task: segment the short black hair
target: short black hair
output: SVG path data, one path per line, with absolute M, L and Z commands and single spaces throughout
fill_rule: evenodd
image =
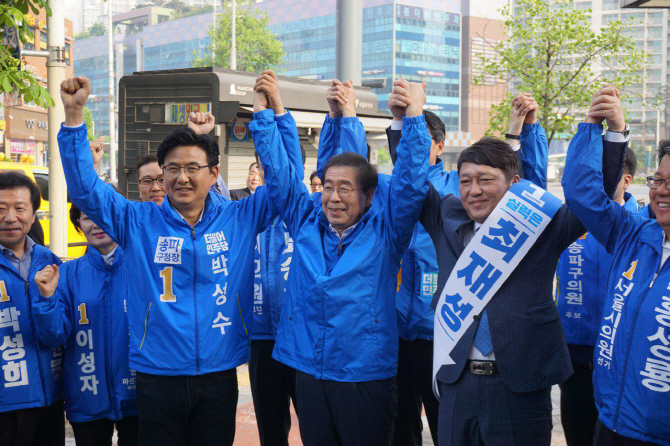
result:
M 353 152 L 346 152 L 335 156 L 334 156 L 327 161 L 323 171 L 323 183 L 327 182 L 327 172 L 331 167 L 340 166 L 352 167 L 358 171 L 358 180 L 364 193 L 366 193 L 375 188 L 376 188 L 378 181 L 377 171 L 374 166 L 367 161 L 367 159 L 360 155 Z
M 309 178 L 310 180 L 310 184 L 316 176 L 318 179 L 318 176 L 317 171 L 313 171 L 310 176 Z
M 154 154 L 149 154 L 142 156 L 138 161 L 136 165 L 136 171 L 138 175 L 139 173 L 140 168 L 144 166 L 145 165 L 153 163 L 158 163 L 158 159 L 156 155 Z
M 27 188 L 30 193 L 30 199 L 33 210 L 33 215 L 37 212 L 41 204 L 41 197 L 39 188 L 35 182 L 22 172 L 14 171 L 8 172 L 0 173 L 0 190 L 23 188 Z
M 461 165 L 465 163 L 470 163 L 478 165 L 484 165 L 497 168 L 503 171 L 507 180 L 511 180 L 519 171 L 519 163 L 516 155 L 508 143 L 497 138 L 491 137 L 484 137 L 460 153 L 457 163 L 457 168 L 460 175 Z
M 437 142 L 441 142 L 445 140 L 446 132 L 446 128 L 442 120 L 434 113 L 424 109 L 423 114 L 430 134 L 432 139 Z
M 187 146 L 196 146 L 202 149 L 207 154 L 207 162 L 210 168 L 219 164 L 219 147 L 215 140 L 207 135 L 197 134 L 190 128 L 180 128 L 165 138 L 158 148 L 157 153 L 158 164 L 162 167 L 169 152 L 178 147 Z
M 629 174 L 634 177 L 637 167 L 637 161 L 636 156 L 634 152 L 631 148 L 628 148 L 625 155 L 623 169 L 624 174 Z
M 661 140 L 659 143 L 658 152 L 657 150 L 658 164 L 660 164 L 664 155 L 670 155 L 670 140 L 665 139 L 667 140 Z

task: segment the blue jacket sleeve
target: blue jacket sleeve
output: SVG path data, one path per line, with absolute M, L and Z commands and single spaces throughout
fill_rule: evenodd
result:
M 339 117 L 334 120 L 327 115 L 320 134 L 319 145 L 317 157 L 317 175 L 323 180 L 323 170 L 328 160 L 334 156 L 346 152 L 355 152 L 367 159 L 367 143 L 363 126 L 358 117 L 349 117 L 345 118 Z
M 635 230 L 636 227 L 644 222 L 644 218 L 636 216 L 608 198 L 603 187 L 602 160 L 603 155 L 602 126 L 595 124 L 580 123 L 576 134 L 570 142 L 562 184 L 568 206 L 584 225 L 589 232 L 611 253 L 624 234 Z
M 272 110 L 266 110 L 254 114 L 254 118 L 249 127 L 252 133 L 256 149 L 264 168 L 266 185 L 264 189 L 267 189 L 273 208 L 279 212 L 287 227 L 291 236 L 295 237 L 304 222 L 314 210 L 315 206 L 311 199 L 308 191 L 298 174 L 294 165 L 290 162 L 282 141 Z
M 107 234 L 123 248 L 132 237 L 132 230 L 139 215 L 141 203 L 131 202 L 99 179 L 94 169 L 85 125 L 76 128 L 62 127 L 58 135 L 58 143 L 68 189 L 72 202 Z
M 73 310 L 71 307 L 71 295 L 68 289 L 66 275 L 66 269 L 61 269 L 61 277 L 56 291 L 52 297 L 44 297 L 40 295 L 32 296 L 32 315 L 38 338 L 46 346 L 53 348 L 63 345 L 67 340 L 72 332 L 73 328 Z
M 522 130 L 520 137 L 521 147 L 521 156 L 523 173 L 523 177 L 543 189 L 547 188 L 548 145 L 546 134 L 539 121 L 534 124 L 524 124 Z
M 296 174 L 300 177 L 301 181 L 304 180 L 304 166 L 297 127 L 297 125 L 291 113 L 287 110 L 285 114 L 278 116 L 275 115 L 275 120 L 285 149 L 290 162 L 296 170 Z
M 403 118 L 403 130 L 401 140 L 397 149 L 398 157 L 392 173 L 385 209 L 384 219 L 387 238 L 387 246 L 397 254 L 402 254 L 406 249 L 411 239 L 414 227 L 418 219 L 429 188 L 428 171 L 431 141 L 424 115 Z

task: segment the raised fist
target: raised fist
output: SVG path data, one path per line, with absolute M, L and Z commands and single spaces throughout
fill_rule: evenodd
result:
M 266 70 L 256 79 L 256 83 L 254 88 L 256 92 L 260 91 L 265 93 L 267 100 L 266 108 L 272 108 L 275 112 L 275 114 L 281 114 L 285 112 L 281 99 L 279 88 L 278 79 L 274 72 L 270 70 Z
M 538 104 L 531 94 L 527 93 L 519 93 L 514 97 L 510 114 L 510 119 L 509 134 L 519 135 L 521 133 L 523 124 L 533 124 L 537 122 L 537 112 L 539 108 Z
M 65 109 L 83 109 L 87 102 L 91 89 L 90 80 L 84 76 L 79 76 L 64 80 L 61 84 L 61 98 L 64 105 Z
M 406 108 L 411 102 L 409 95 L 409 82 L 402 78 L 394 81 L 393 84 L 393 88 L 388 101 L 388 105 L 394 120 L 401 121 L 406 112 Z
M 409 95 L 410 103 L 406 108 L 406 116 L 411 117 L 420 116 L 423 112 L 423 106 L 425 105 L 426 101 L 425 89 L 426 83 L 409 83 L 409 87 L 408 91 Z
M 97 166 L 103 157 L 104 153 L 103 149 L 104 145 L 104 139 L 105 138 L 101 137 L 94 141 L 89 141 L 90 148 L 94 166 L 98 167 Z
M 607 119 L 608 129 L 612 131 L 620 132 L 625 130 L 625 118 L 623 110 L 621 106 L 621 100 L 619 91 L 613 85 L 605 85 L 601 90 L 594 94 L 588 114 L 587 122 L 603 123 L 601 122 Z
M 191 112 L 188 117 L 188 123 L 187 121 L 188 128 L 192 129 L 196 134 L 208 134 L 214 129 L 215 125 L 215 119 L 213 115 L 209 112 L 206 113 L 202 112 Z
M 37 285 L 41 295 L 44 297 L 51 297 L 55 293 L 59 279 L 59 267 L 54 263 L 53 265 L 48 265 L 36 273 L 34 280 Z

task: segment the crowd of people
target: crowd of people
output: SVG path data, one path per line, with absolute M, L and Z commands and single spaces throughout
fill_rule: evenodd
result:
M 394 168 L 391 175 L 379 174 L 369 161 L 365 130 L 356 114 L 354 85 L 334 79 L 326 97 L 330 108 L 319 137 L 317 169 L 305 184 L 305 155 L 293 116 L 283 106 L 277 75 L 267 70 L 255 82 L 253 119 L 249 126 L 257 154 L 243 189 L 229 190 L 219 175 L 219 146 L 209 135 L 216 122 L 211 114 L 196 113 L 135 166 L 141 202 L 130 201 L 94 171 L 103 151 L 89 144 L 82 113 L 91 89 L 86 77 L 68 78 L 60 88 L 66 116 L 58 138 L 71 204 L 70 219 L 90 243 L 85 256 L 65 263 L 28 236 L 40 203 L 40 190 L 26 175 L 0 172 L 0 325 L 2 366 L 0 396 L 0 443 L 10 445 L 64 445 L 64 411 L 72 427 L 77 445 L 110 445 L 116 428 L 119 445 L 233 445 L 238 395 L 237 367 L 247 362 L 261 445 L 288 445 L 293 402 L 304 445 L 421 445 L 424 413 L 435 445 L 550 445 L 552 429 L 551 386 L 561 385 L 561 415 L 568 446 L 670 444 L 670 266 L 670 143 L 660 144 L 657 171 L 648 179 L 650 206 L 641 210 L 627 190 L 637 169 L 618 90 L 610 85 L 599 90 L 570 144 L 563 180 L 566 205 L 547 192 L 548 145 L 533 96 L 522 93 L 513 98 L 506 140 L 485 137 L 463 151 L 453 172 L 444 168 L 445 125 L 427 109 L 424 85 L 396 79 L 388 103 L 393 119 L 387 133 Z

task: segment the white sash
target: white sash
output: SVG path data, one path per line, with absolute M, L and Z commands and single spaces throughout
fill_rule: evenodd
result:
M 433 386 L 435 394 L 439 398 L 439 391 L 436 380 L 436 375 L 441 366 L 455 364 L 450 355 L 455 346 L 473 322 L 474 316 L 481 313 L 491 299 L 531 248 L 561 206 L 561 201 L 546 191 L 527 181 L 523 181 L 513 185 L 498 204 L 460 256 L 443 289 L 435 311 L 434 328 L 434 349 Z

